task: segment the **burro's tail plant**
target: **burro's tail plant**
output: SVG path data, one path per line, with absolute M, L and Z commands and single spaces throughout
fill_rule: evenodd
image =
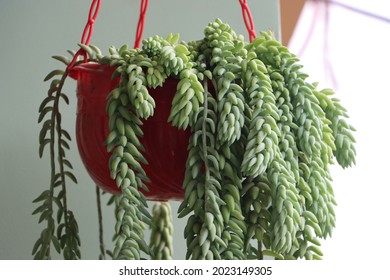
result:
M 187 244 L 186 259 L 261 259 L 266 256 L 282 259 L 321 259 L 320 240 L 331 236 L 335 223 L 335 197 L 332 189 L 329 165 L 336 161 L 344 168 L 355 164 L 354 128 L 346 122 L 348 115 L 331 89 L 320 90 L 317 85 L 309 82 L 296 56 L 278 42 L 271 32 L 263 32 L 249 44 L 241 36 L 237 36 L 229 25 L 217 19 L 205 28 L 203 39 L 191 42 L 179 42 L 179 36 L 170 34 L 166 39 L 157 36 L 144 40 L 141 49 L 130 49 L 125 45 L 119 48 L 111 47 L 108 55 L 104 55 L 94 45 L 80 45 L 87 55 L 89 63 L 107 64 L 116 68 L 113 77 L 121 79 L 116 87 L 108 94 L 107 103 L 109 134 L 105 143 L 112 154 L 107 166 L 121 193 L 116 198 L 115 214 L 116 218 L 113 259 L 172 259 L 172 219 L 168 202 L 157 203 L 151 214 L 141 188 L 147 192 L 148 175 L 141 166 L 148 163 L 143 155 L 142 124 L 153 115 L 156 105 L 148 89 L 164 86 L 165 79 L 172 78 L 179 80 L 168 121 L 178 129 L 191 130 L 184 183 L 185 194 L 178 211 L 178 217 L 188 219 L 184 234 Z M 33 250 L 35 258 L 51 258 L 51 245 L 66 258 L 80 258 L 78 227 L 74 216 L 67 206 L 66 188 L 70 181 L 76 182 L 71 164 L 65 157 L 65 150 L 69 148 L 70 135 L 61 127 L 60 102 L 69 100 L 61 90 L 68 71 L 54 70 L 44 80 L 51 80 L 50 89 L 40 108 L 39 122 L 43 123 L 40 135 L 40 156 L 49 146 L 51 165 L 50 187 L 34 201 L 43 203 L 34 211 L 46 225 Z M 150 243 L 145 241 L 144 232 L 148 227 L 152 230 Z M 66 57 L 54 56 L 66 64 L 70 62 Z

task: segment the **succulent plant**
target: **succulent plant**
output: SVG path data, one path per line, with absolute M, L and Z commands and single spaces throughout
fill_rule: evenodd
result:
M 141 123 L 153 115 L 156 105 L 148 89 L 164 86 L 165 79 L 173 78 L 178 80 L 177 90 L 174 97 L 168 121 L 177 128 L 191 131 L 184 183 L 185 195 L 178 212 L 180 218 L 188 218 L 184 233 L 187 243 L 186 259 L 261 259 L 266 255 L 280 259 L 321 259 L 320 240 L 331 236 L 335 223 L 335 198 L 332 188 L 329 167 L 335 160 L 343 167 L 348 167 L 355 163 L 354 128 L 346 122 L 348 116 L 331 89 L 319 90 L 317 84 L 308 82 L 308 75 L 302 71 L 298 58 L 276 40 L 271 32 L 263 32 L 249 44 L 218 18 L 205 28 L 203 39 L 191 42 L 179 42 L 179 35 L 169 35 L 166 39 L 156 36 L 144 40 L 141 49 L 131 49 L 126 45 L 119 48 L 111 47 L 107 56 L 94 45 L 81 45 L 81 49 L 89 56 L 87 61 L 115 67 L 113 78 L 120 78 L 117 87 L 110 92 L 107 99 L 110 132 L 105 143 L 112 154 L 107 165 L 122 194 L 115 196 L 116 206 L 115 243 L 113 253 L 115 259 L 140 259 L 144 255 L 157 259 L 172 257 L 172 222 L 169 205 L 165 202 L 156 205 L 151 216 L 142 189 L 146 191 L 148 176 L 140 164 L 146 164 L 140 139 L 143 135 Z M 43 123 L 40 139 L 40 156 L 49 145 L 51 158 L 51 185 L 34 202 L 43 202 L 33 214 L 40 214 L 40 222 L 46 221 L 47 225 L 34 247 L 33 253 L 36 258 L 50 258 L 50 243 L 67 258 L 80 258 L 77 223 L 66 205 L 66 182 L 77 181 L 71 172 L 72 166 L 64 156 L 71 136 L 61 127 L 60 100 L 69 101 L 61 91 L 68 71 L 54 70 L 44 80 L 52 80 L 48 95 L 41 104 L 39 121 Z M 144 232 L 147 226 L 152 227 L 152 238 L 149 246 L 144 239 Z M 70 60 L 60 55 L 55 58 L 68 65 Z M 57 204 L 57 222 L 53 217 Z

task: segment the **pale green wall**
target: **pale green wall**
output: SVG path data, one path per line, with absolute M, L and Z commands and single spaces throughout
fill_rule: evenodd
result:
M 40 127 L 37 123 L 39 105 L 46 93 L 48 84 L 41 82 L 50 69 L 61 65 L 50 58 L 51 55 L 65 54 L 66 50 L 77 48 L 86 19 L 90 1 L 70 0 L 65 1 L 55 0 L 0 0 L 0 134 L 0 259 L 30 259 L 32 246 L 42 229 L 37 223 L 37 217 L 30 216 L 35 206 L 30 202 L 49 185 L 49 169 L 47 153 L 42 161 L 38 156 L 38 135 Z M 230 24 L 237 33 L 247 36 L 241 16 L 241 11 L 237 0 L 150 0 L 144 35 L 146 37 L 158 34 L 165 37 L 169 33 L 182 33 L 182 40 L 193 40 L 202 37 L 203 28 L 217 17 Z M 68 157 L 74 165 L 79 184 L 69 188 L 69 207 L 74 211 L 79 223 L 82 241 L 83 259 L 96 259 L 98 255 L 97 234 L 97 217 L 95 203 L 95 190 L 80 161 L 75 143 L 73 143 Z M 105 50 L 111 45 L 119 46 L 124 43 L 133 43 L 138 10 L 140 1 L 130 0 L 103 1 L 101 12 L 96 23 L 92 42 Z M 279 34 L 278 0 L 247 0 L 254 18 L 257 32 L 270 29 Z M 63 122 L 68 131 L 73 132 L 75 119 L 75 82 L 69 81 L 66 90 L 71 100 L 69 108 L 64 108 Z M 182 259 L 185 253 L 185 243 L 183 236 L 184 221 L 175 219 L 175 258 Z M 113 225 L 112 208 L 104 210 L 106 233 L 106 244 L 110 241 Z M 179 203 L 173 203 L 175 212 Z

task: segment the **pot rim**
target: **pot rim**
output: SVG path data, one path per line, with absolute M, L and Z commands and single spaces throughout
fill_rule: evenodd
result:
M 98 73 L 113 72 L 115 68 L 116 67 L 111 66 L 107 64 L 103 64 L 93 61 L 89 61 L 85 63 L 81 63 L 72 67 L 68 72 L 70 77 L 76 80 L 78 79 L 80 73 L 83 72 L 94 73 Z

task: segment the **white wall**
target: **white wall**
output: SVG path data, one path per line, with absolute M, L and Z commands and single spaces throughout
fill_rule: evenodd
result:
M 39 218 L 31 216 L 34 206 L 31 201 L 49 185 L 49 163 L 47 153 L 41 161 L 38 156 L 38 136 L 40 127 L 37 123 L 39 104 L 46 94 L 48 84 L 42 81 L 49 71 L 61 65 L 49 57 L 65 53 L 67 49 L 76 49 L 86 22 L 90 1 L 69 0 L 65 1 L 55 0 L 25 0 L 13 1 L 1 0 L 0 5 L 0 136 L 0 259 L 30 259 L 32 247 L 43 227 L 37 224 Z M 194 40 L 202 37 L 203 28 L 217 17 L 230 24 L 237 33 L 247 35 L 241 16 L 241 12 L 238 1 L 214 0 L 150 0 L 144 35 L 148 37 L 157 34 L 165 37 L 169 33 L 181 33 L 183 40 Z M 95 188 L 80 161 L 75 143 L 73 143 L 68 157 L 74 165 L 79 184 L 70 188 L 69 208 L 74 211 L 80 227 L 82 246 L 82 255 L 84 259 L 96 259 L 98 255 L 97 218 L 95 203 Z M 112 45 L 119 46 L 126 43 L 132 46 L 140 1 L 120 0 L 103 1 L 100 14 L 95 25 L 95 30 L 92 43 L 105 50 Z M 257 1 L 249 0 L 257 31 L 272 29 L 278 34 L 279 26 L 278 1 L 270 0 Z M 70 98 L 70 106 L 63 108 L 63 123 L 70 133 L 74 131 L 76 103 L 74 82 L 69 81 L 65 90 Z M 184 221 L 175 219 L 175 259 L 183 259 L 185 254 L 185 242 L 183 236 Z M 104 215 L 106 231 L 105 239 L 108 246 L 110 243 L 114 221 L 111 208 L 105 208 Z M 174 203 L 175 214 L 178 203 Z
M 310 73 L 310 81 L 320 81 L 320 88 L 335 87 L 338 97 L 349 112 L 350 122 L 357 130 L 355 134 L 357 151 L 356 166 L 344 170 L 336 166 L 332 167 L 333 186 L 338 204 L 336 208 L 336 227 L 332 238 L 323 243 L 324 260 L 333 260 L 351 269 L 350 273 L 359 275 L 362 280 L 364 272 L 372 278 L 383 269 L 383 273 L 378 279 L 385 275 L 390 247 L 388 240 L 389 234 L 389 203 L 390 185 L 388 177 L 390 164 L 389 136 L 390 118 L 389 112 L 390 92 L 388 85 L 390 59 L 389 52 L 390 46 L 389 27 L 388 23 L 355 13 L 336 6 L 331 6 L 329 14 L 328 58 L 331 63 L 335 80 L 331 79 L 330 72 L 324 67 L 324 57 L 325 53 L 323 48 L 325 19 L 324 6 L 310 1 L 306 5 L 289 47 L 294 52 L 299 52 L 313 23 L 312 18 L 316 14 L 316 21 L 311 39 L 301 57 L 304 71 Z M 389 18 L 390 5 L 389 1 L 381 0 L 366 1 L 362 0 L 339 0 L 347 4 L 366 11 Z M 369 266 L 376 269 L 366 270 Z

